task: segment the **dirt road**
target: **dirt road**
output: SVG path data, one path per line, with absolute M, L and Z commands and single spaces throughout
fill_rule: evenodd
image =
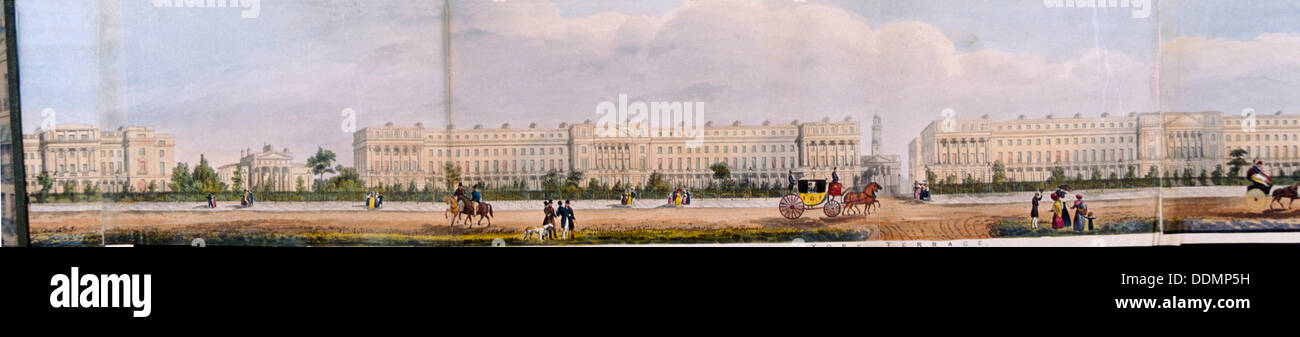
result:
M 809 210 L 798 220 L 788 220 L 780 216 L 775 205 L 769 208 L 731 208 L 636 209 L 632 210 L 614 209 L 577 211 L 578 230 L 605 230 L 643 228 L 684 229 L 755 228 L 821 228 L 870 229 L 874 240 L 943 240 L 988 238 L 990 227 L 999 222 L 1028 219 L 1029 204 L 973 205 L 933 205 L 902 199 L 885 199 L 881 210 L 869 215 L 853 215 L 828 218 L 819 210 Z M 148 212 L 138 211 L 109 213 L 97 211 L 46 213 L 32 213 L 32 233 L 81 233 L 98 231 L 103 223 L 107 228 L 194 229 L 232 229 L 254 231 L 294 232 L 311 231 L 404 233 L 470 233 L 486 231 L 518 231 L 541 223 L 542 211 L 496 211 L 491 227 L 479 226 L 470 229 L 462 224 L 452 228 L 442 212 L 339 212 L 264 212 L 232 211 L 219 213 L 194 211 Z M 1175 212 L 1184 216 L 1248 216 L 1240 207 L 1234 208 L 1223 200 L 1209 198 L 1166 200 L 1166 217 Z M 1156 218 L 1155 200 L 1091 201 L 1090 206 L 1102 220 Z M 1268 216 L 1296 218 L 1300 212 L 1280 212 Z M 1039 211 L 1046 216 L 1050 214 L 1050 202 L 1043 202 Z

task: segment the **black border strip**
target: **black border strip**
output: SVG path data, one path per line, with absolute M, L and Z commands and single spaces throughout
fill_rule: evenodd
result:
M 5 50 L 7 59 L 8 75 L 8 93 L 9 100 L 12 153 L 14 181 L 15 209 L 14 223 L 18 246 L 25 247 L 30 245 L 30 234 L 28 224 L 28 206 L 26 189 L 25 154 L 23 150 L 22 114 L 19 83 L 20 79 L 17 37 L 17 30 L 14 0 L 3 0 L 6 41 Z

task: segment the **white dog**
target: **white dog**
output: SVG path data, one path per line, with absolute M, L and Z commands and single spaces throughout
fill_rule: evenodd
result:
M 552 235 L 554 226 L 549 224 L 544 226 L 538 227 L 533 227 L 526 229 L 522 239 L 528 240 L 535 234 L 543 241 L 548 240 L 551 235 Z

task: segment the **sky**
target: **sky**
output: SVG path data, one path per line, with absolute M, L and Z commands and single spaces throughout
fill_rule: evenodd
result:
M 177 136 L 177 161 L 196 163 L 201 153 L 216 165 L 235 161 L 240 149 L 269 144 L 301 154 L 299 162 L 321 145 L 338 153 L 341 164 L 352 165 L 351 134 L 341 128 L 343 110 L 356 111 L 357 128 L 387 123 L 497 127 L 501 124 L 551 126 L 597 119 L 596 106 L 626 93 L 632 100 L 705 102 L 707 120 L 723 123 L 855 118 L 867 124 L 875 113 L 885 122 L 883 153 L 906 155 L 908 143 L 946 108 L 955 110 L 960 118 L 1013 118 L 1155 111 L 1298 111 L 1292 88 L 1300 87 L 1300 6 L 1300 1 L 1165 0 L 1153 3 L 1147 17 L 1137 17 L 1138 8 L 1050 8 L 1041 0 L 766 0 L 459 0 L 451 4 L 452 116 L 445 115 L 442 1 L 420 0 L 325 1 L 305 0 L 262 0 L 258 17 L 244 19 L 237 8 L 157 8 L 149 1 L 123 1 L 119 10 L 106 11 L 92 1 L 16 1 L 24 129 L 30 132 L 42 122 L 41 110 L 56 110 L 58 123 L 100 124 L 106 111 L 116 109 L 98 93 L 121 92 L 126 124 L 150 126 Z M 120 66 L 102 65 L 106 39 L 121 39 Z M 105 15 L 120 15 L 120 36 L 100 27 Z

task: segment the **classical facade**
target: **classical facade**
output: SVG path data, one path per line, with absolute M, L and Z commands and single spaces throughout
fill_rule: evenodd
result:
M 636 186 L 644 185 L 652 173 L 661 173 L 670 184 L 688 188 L 703 188 L 713 180 L 712 163 L 727 163 L 735 180 L 747 179 L 753 183 L 784 184 L 789 170 L 800 176 L 829 178 L 832 167 L 840 167 L 845 179 L 856 179 L 861 131 L 858 123 L 846 118 L 842 123 L 827 119 L 813 123 L 743 125 L 737 122 L 727 126 L 715 126 L 710 122 L 697 131 L 703 134 L 698 139 L 664 130 L 656 134 L 637 137 L 608 137 L 597 133 L 597 125 L 591 122 L 547 128 L 531 125 L 526 128 L 512 128 L 508 123 L 496 128 L 475 127 L 471 129 L 427 129 L 418 124 L 412 127 L 388 125 L 361 129 L 354 134 L 354 156 L 357 169 L 367 186 L 415 184 L 419 189 L 430 183 L 441 189 L 448 164 L 459 168 L 464 182 L 503 188 L 521 183 L 531 189 L 539 188 L 543 176 L 552 169 L 564 174 L 577 170 L 584 173 L 584 183 L 593 178 L 605 185 L 620 183 Z
M 147 127 L 131 126 L 105 131 L 93 126 L 69 124 L 60 126 L 51 130 L 38 129 L 32 134 L 23 135 L 23 151 L 28 193 L 40 192 L 39 175 L 43 172 L 48 173 L 53 180 L 52 193 L 62 193 L 66 183 L 73 182 L 81 193 L 89 186 L 106 193 L 139 192 L 158 191 L 166 191 L 174 163 L 174 140 L 171 134 L 158 133 Z
M 1132 169 L 1139 178 L 1155 167 L 1164 172 L 1191 170 L 1197 174 L 1203 171 L 1211 172 L 1228 161 L 1232 150 L 1243 149 L 1249 152 L 1247 159 L 1264 159 L 1271 169 L 1292 172 L 1300 166 L 1300 116 L 1277 114 L 1252 117 L 1228 116 L 1216 111 L 1203 112 L 1132 113 L 1122 116 L 1103 114 L 1095 119 L 1076 115 L 1070 118 L 1019 119 L 1007 121 L 996 121 L 985 118 L 931 122 L 909 146 L 911 176 L 923 182 L 931 171 L 938 180 L 953 179 L 960 182 L 970 179 L 987 182 L 992 180 L 994 162 L 1005 166 L 1007 178 L 1011 181 L 1042 181 L 1050 178 L 1053 168 L 1062 168 L 1069 177 L 1092 177 L 1095 171 L 1106 177 L 1124 177 Z
M 307 165 L 294 163 L 294 159 L 290 150 L 286 148 L 276 152 L 271 145 L 264 145 L 260 152 L 255 152 L 251 149 L 241 150 L 239 162 L 220 166 L 217 169 L 218 179 L 233 190 L 245 190 L 284 192 L 295 191 L 299 189 L 310 190 L 312 186 L 313 178 L 311 170 Z M 241 175 L 241 181 L 238 185 L 234 183 L 234 177 L 237 173 Z
M 862 182 L 875 182 L 883 187 L 886 194 L 897 195 L 904 191 L 900 156 L 896 154 L 882 154 L 880 148 L 883 142 L 883 126 L 880 115 L 873 116 L 871 154 L 861 156 L 860 174 Z

